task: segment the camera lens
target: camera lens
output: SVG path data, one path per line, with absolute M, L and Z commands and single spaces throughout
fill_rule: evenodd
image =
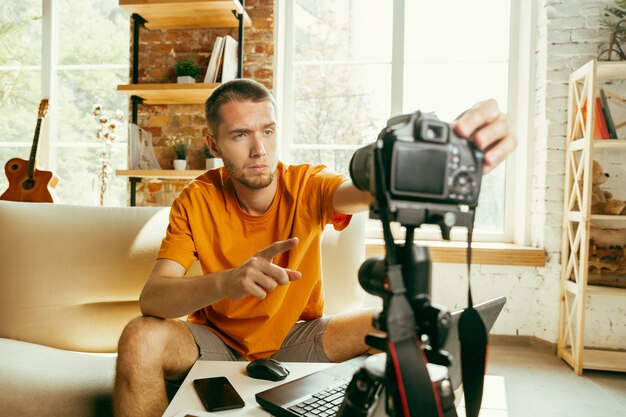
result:
M 388 292 L 385 288 L 386 269 L 384 259 L 380 257 L 374 257 L 366 260 L 361 266 L 358 273 L 359 282 L 364 290 L 373 295 L 381 297 Z
M 372 188 L 370 183 L 371 167 L 375 143 L 372 143 L 357 150 L 352 156 L 349 167 L 350 176 L 355 186 L 362 191 L 371 191 Z

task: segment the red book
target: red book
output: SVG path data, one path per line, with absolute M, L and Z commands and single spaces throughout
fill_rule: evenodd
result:
M 596 97 L 594 109 L 595 116 L 594 119 L 594 130 L 598 130 L 595 137 L 597 139 L 610 139 L 610 135 L 608 129 L 602 106 L 602 102 L 600 97 Z

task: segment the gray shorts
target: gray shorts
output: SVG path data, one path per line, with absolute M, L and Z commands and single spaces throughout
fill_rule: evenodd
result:
M 330 362 L 323 349 L 323 335 L 330 317 L 326 316 L 315 320 L 297 322 L 292 328 L 283 342 L 279 351 L 270 357 L 282 362 Z M 241 355 L 229 347 L 210 329 L 206 326 L 185 322 L 193 335 L 199 350 L 199 360 L 240 361 L 245 360 Z

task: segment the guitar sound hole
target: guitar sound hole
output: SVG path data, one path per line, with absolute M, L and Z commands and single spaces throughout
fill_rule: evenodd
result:
M 34 186 L 35 185 L 35 181 L 31 179 L 26 179 L 22 184 L 23 189 L 27 190 L 31 190 Z

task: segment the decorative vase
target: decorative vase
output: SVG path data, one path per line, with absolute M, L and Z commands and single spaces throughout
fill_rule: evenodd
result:
M 178 76 L 177 79 L 177 83 L 195 83 L 196 81 L 193 77 L 189 76 Z
M 173 165 L 175 170 L 185 170 L 187 165 L 187 161 L 183 159 L 175 159 L 177 160 L 173 160 Z
M 223 163 L 221 159 L 217 158 L 208 158 L 206 159 L 205 160 L 205 169 L 208 170 L 214 169 L 223 166 Z

